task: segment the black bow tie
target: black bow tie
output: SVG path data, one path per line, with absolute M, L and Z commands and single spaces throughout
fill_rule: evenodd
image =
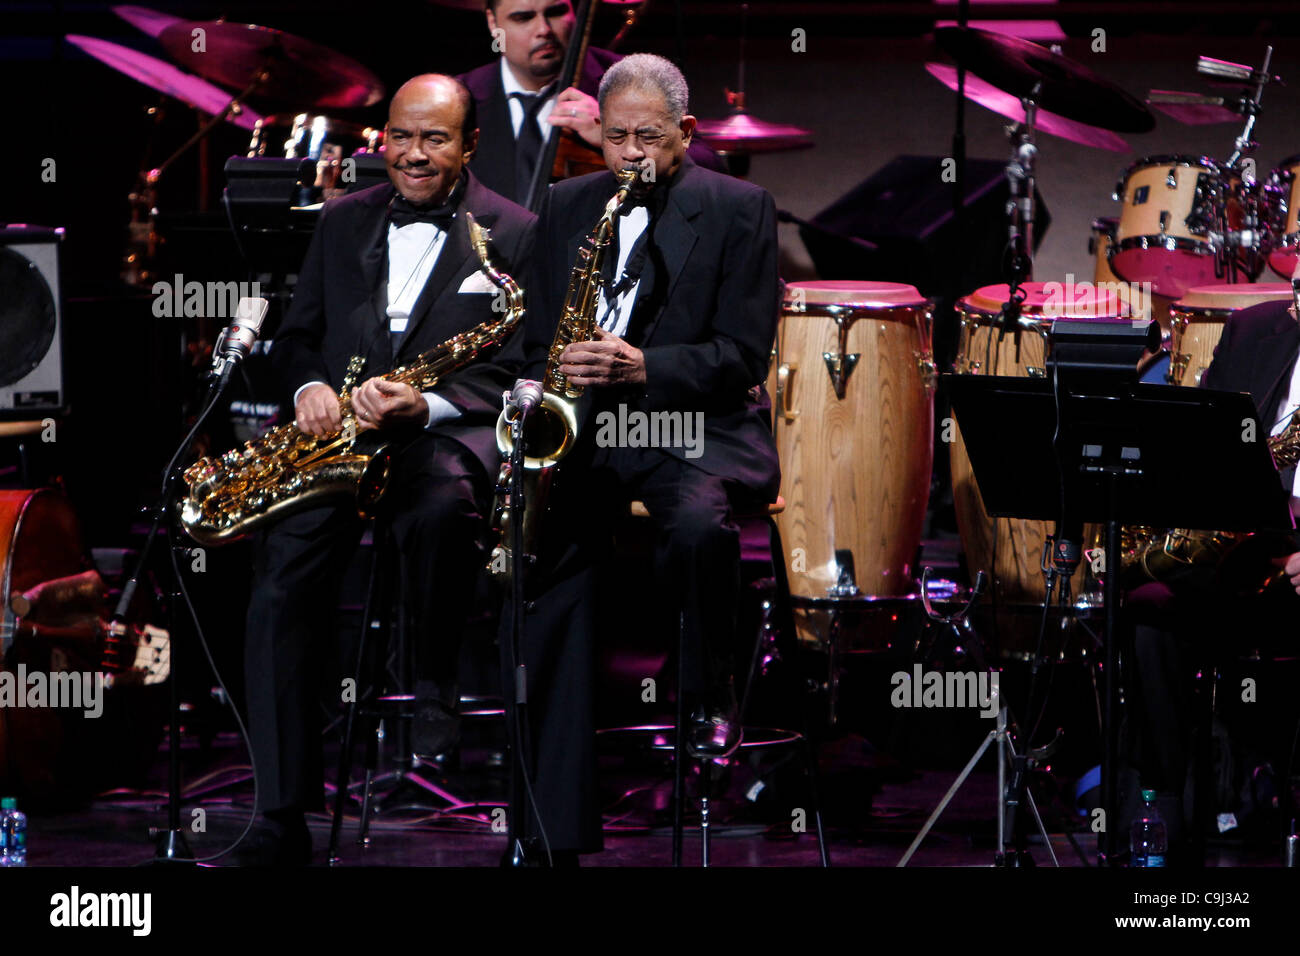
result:
M 453 221 L 457 204 L 454 200 L 439 206 L 416 206 L 398 194 L 393 200 L 390 212 L 390 220 L 397 229 L 416 222 L 429 223 L 444 231 L 449 230 Z
M 619 216 L 628 216 L 635 208 L 645 207 L 651 219 L 656 219 L 663 211 L 666 206 L 668 198 L 668 189 L 663 185 L 656 185 L 644 193 L 630 192 L 627 201 L 620 207 Z

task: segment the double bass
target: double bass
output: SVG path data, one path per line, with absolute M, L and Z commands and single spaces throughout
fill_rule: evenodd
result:
M 550 182 L 607 169 L 599 147 L 592 147 L 570 130 L 554 126 L 547 137 L 535 167 L 528 193 L 522 205 L 535 214 L 539 213 Z M 557 81 L 557 89 L 561 91 L 579 86 L 590 40 L 594 16 L 600 0 L 583 0 L 579 7 L 574 30 Z
M 69 804 L 146 771 L 161 737 L 166 700 L 156 692 L 169 673 L 169 635 L 151 625 L 116 627 L 106 622 L 108 590 L 83 544 L 76 515 L 69 501 L 56 489 L 0 490 L 0 696 L 0 790 L 20 794 L 29 805 Z M 84 709 L 27 705 L 28 685 L 18 677 L 40 673 L 53 690 L 54 674 L 81 674 L 99 683 L 98 717 L 87 717 Z M 132 619 L 137 619 L 149 601 L 142 595 L 132 609 Z

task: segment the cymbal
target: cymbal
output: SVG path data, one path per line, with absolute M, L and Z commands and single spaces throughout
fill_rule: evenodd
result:
M 105 64 L 153 89 L 177 99 L 195 108 L 214 116 L 222 112 L 233 96 L 200 78 L 184 72 L 168 63 L 126 47 L 96 38 L 80 35 L 67 35 L 67 41 Z M 261 116 L 249 107 L 241 106 L 239 115 L 227 115 L 227 122 L 252 131 Z
M 270 74 L 252 95 L 299 109 L 306 107 L 344 109 L 368 106 L 384 97 L 384 87 L 376 75 L 361 63 L 313 41 L 275 29 L 255 25 L 217 21 L 184 21 L 165 27 L 157 39 L 172 57 L 201 76 L 236 89 L 245 89 L 263 68 Z M 192 30 L 205 30 L 204 50 L 195 51 Z
M 1202 125 L 1240 121 L 1241 114 L 1224 106 L 1224 97 L 1174 91 L 1151 90 L 1147 100 L 1149 104 L 1174 119 L 1186 125 Z
M 717 151 L 727 153 L 761 153 L 810 148 L 813 144 L 810 131 L 797 127 L 766 122 L 739 110 L 723 120 L 699 120 L 696 129 L 700 136 Z
M 118 5 L 110 8 L 117 15 L 150 36 L 157 38 L 164 28 L 178 22 L 182 22 L 184 18 L 164 13 L 145 7 L 130 5 Z
M 1115 133 L 1069 119 L 1040 108 L 1036 113 L 1035 128 L 1061 138 L 1087 146 L 1119 152 L 1128 152 L 1129 143 Z M 1017 122 L 1024 122 L 1025 114 L 1019 99 L 968 73 L 965 79 L 965 97 L 1000 115 Z M 956 66 L 931 62 L 926 64 L 926 70 L 954 92 L 958 87 Z
M 972 73 L 1001 90 L 1020 98 L 1030 96 L 1036 85 L 1042 83 L 1035 103 L 1056 114 L 1088 125 L 1125 133 L 1144 133 L 1154 128 L 1155 118 L 1142 103 L 1118 87 L 1074 61 L 1034 43 L 1014 37 L 981 30 L 945 27 L 935 30 L 936 41 L 941 49 Z

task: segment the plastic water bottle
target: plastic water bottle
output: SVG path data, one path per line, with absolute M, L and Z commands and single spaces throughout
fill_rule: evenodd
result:
M 1131 867 L 1164 867 L 1166 863 L 1167 841 L 1167 828 L 1155 805 L 1156 792 L 1152 790 L 1142 790 L 1144 806 L 1141 816 L 1133 821 L 1130 835 Z
M 25 814 L 17 808 L 17 798 L 7 797 L 0 801 L 0 863 L 1 867 L 26 866 L 26 857 L 27 819 Z

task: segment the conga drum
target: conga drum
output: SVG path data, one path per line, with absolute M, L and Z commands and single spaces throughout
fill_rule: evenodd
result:
M 781 464 L 785 511 L 776 517 L 782 537 L 792 596 L 804 608 L 817 600 L 904 596 L 912 593 L 932 467 L 934 369 L 931 340 L 932 305 L 913 286 L 883 282 L 809 281 L 786 286 L 772 376 L 774 428 Z
M 1232 314 L 1242 309 L 1267 301 L 1290 300 L 1293 293 L 1289 283 L 1239 283 L 1201 286 L 1191 289 L 1170 306 L 1171 324 L 1171 360 L 1168 376 L 1169 384 L 1197 387 L 1203 374 L 1210 364 L 1226 323 Z
M 1113 296 L 1097 298 L 1093 289 L 1061 297 L 1061 283 L 1032 282 L 1021 285 L 1026 294 L 1018 324 L 1019 332 L 1002 332 L 1000 315 L 1008 293 L 1008 285 L 986 286 L 959 300 L 956 307 L 960 323 L 955 373 L 1044 378 L 1047 370 L 1047 337 L 1054 317 L 1120 318 L 1121 307 Z M 991 597 L 1006 604 L 1041 604 L 1046 594 L 1041 561 L 1049 523 L 1035 520 L 991 518 L 985 509 L 959 427 L 954 420 L 950 464 L 953 494 L 958 527 L 971 577 L 983 569 L 992 579 Z M 1015 421 L 1005 423 L 1008 430 L 1016 427 Z M 1083 540 L 1091 540 L 1086 527 Z

